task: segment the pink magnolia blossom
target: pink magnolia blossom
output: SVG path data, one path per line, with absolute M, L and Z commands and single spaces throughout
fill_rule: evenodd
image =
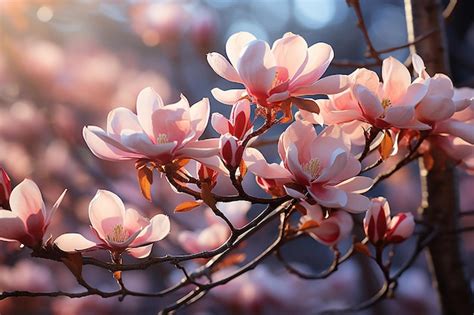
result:
M 230 229 L 224 221 L 215 215 L 211 209 L 206 209 L 205 215 L 206 221 L 209 226 L 203 229 L 195 231 L 182 231 L 178 237 L 178 241 L 185 250 L 190 253 L 194 253 L 212 250 L 217 248 L 226 242 L 230 235 Z M 246 215 L 251 206 L 251 203 L 244 201 L 234 201 L 236 202 L 222 203 L 217 203 L 218 208 L 230 221 L 235 227 L 240 228 L 244 226 L 248 221 Z
M 371 207 L 367 212 L 363 222 L 364 224 L 364 230 L 370 242 L 375 245 L 379 245 L 385 243 L 399 243 L 410 237 L 413 233 L 415 226 L 413 215 L 408 212 L 400 213 L 390 218 L 390 209 L 388 201 L 382 197 L 381 197 L 371 199 Z
M 89 205 L 89 216 L 92 230 L 95 236 L 92 241 L 77 233 L 70 233 L 64 234 L 58 237 L 55 242 L 61 250 L 68 252 L 91 250 L 102 248 L 119 254 L 125 251 L 138 258 L 142 258 L 148 256 L 151 252 L 153 243 L 162 239 L 168 235 L 170 231 L 170 222 L 168 216 L 159 213 L 149 220 L 140 215 L 137 211 L 131 208 L 126 209 L 122 201 L 118 196 L 111 192 L 103 190 L 99 190 Z
M 320 225 L 318 227 L 310 228 L 305 232 L 309 232 L 311 236 L 319 242 L 328 246 L 332 246 L 336 244 L 341 240 L 347 237 L 351 233 L 353 226 L 353 221 L 351 216 L 347 212 L 339 210 L 331 211 L 328 217 L 325 218 L 321 207 L 317 204 L 311 205 L 305 202 L 301 205 L 307 210 L 307 214 L 300 219 L 300 223 L 301 225 L 309 221 L 313 221 Z
M 294 96 L 321 94 L 333 94 L 342 91 L 346 86 L 346 76 L 335 75 L 320 79 L 328 67 L 334 56 L 331 46 L 324 43 L 317 43 L 308 48 L 306 41 L 301 36 L 291 33 L 287 33 L 281 38 L 275 41 L 271 49 L 267 42 L 258 39 L 252 34 L 245 32 L 239 32 L 229 38 L 226 45 L 226 51 L 229 61 L 223 56 L 217 53 L 210 53 L 207 58 L 210 65 L 217 74 L 227 80 L 243 84 L 246 89 L 223 90 L 216 88 L 212 90 L 213 96 L 222 103 L 232 105 L 242 98 L 248 96 L 254 103 L 268 107 L 273 106 Z
M 428 91 L 428 85 L 426 80 L 419 79 L 412 82 L 410 74 L 407 68 L 392 56 L 383 60 L 382 71 L 383 84 L 375 72 L 363 68 L 355 70 L 350 76 L 351 88 L 338 94 L 330 95 L 328 100 L 317 100 L 322 115 L 326 124 L 332 124 L 350 122 L 354 120 L 362 121 L 383 129 L 391 127 L 416 129 L 423 130 L 430 129 L 429 125 L 420 122 L 415 119 L 415 106 L 421 101 Z
M 42 245 L 43 238 L 48 227 L 51 221 L 52 216 L 59 206 L 65 194 L 66 190 L 64 191 L 50 210 L 46 209 L 41 193 L 37 185 L 31 179 L 25 179 L 12 190 L 9 201 L 11 210 L 0 210 L 0 240 L 7 241 L 17 241 L 29 247 L 34 248 Z
M 256 175 L 265 179 L 271 179 L 285 186 L 287 193 L 297 198 L 306 198 L 306 191 L 319 205 L 330 208 L 342 208 L 350 212 L 361 212 L 367 210 L 369 206 L 369 199 L 361 194 L 369 189 L 374 181 L 370 177 L 358 176 L 362 168 L 359 162 L 351 153 L 351 145 L 349 140 L 339 127 L 335 126 L 328 127 L 318 135 L 312 124 L 298 120 L 287 128 L 280 137 L 278 145 L 278 151 L 283 163 L 279 164 L 268 164 L 261 153 L 253 148 L 247 149 L 243 156 L 249 170 Z
M 472 145 L 474 144 L 474 89 L 464 88 L 462 89 L 454 89 L 453 101 L 455 105 L 455 113 L 448 119 L 446 119 L 437 123 L 433 131 L 434 134 L 449 135 L 460 138 Z
M 113 161 L 143 159 L 149 159 L 164 165 L 178 158 L 194 158 L 205 164 L 218 165 L 220 160 L 215 156 L 218 151 L 218 139 L 198 140 L 207 126 L 209 114 L 209 100 L 204 99 L 190 107 L 186 98 L 182 96 L 179 102 L 165 106 L 160 96 L 150 88 L 146 88 L 140 92 L 137 101 L 137 115 L 125 108 L 118 108 L 111 111 L 108 116 L 107 131 L 95 126 L 88 126 L 83 129 L 83 136 L 88 146 L 95 155 L 100 158 Z
M 449 118 L 435 122 L 434 127 L 425 146 L 420 149 L 425 151 L 432 146 L 440 148 L 449 157 L 461 166 L 470 172 L 474 171 L 474 89 L 466 88 L 454 89 L 452 101 L 454 103 L 455 111 Z
M 414 54 L 412 58 L 415 71 L 417 72 L 419 78 L 428 81 L 429 87 L 426 95 L 416 107 L 416 115 L 418 120 L 434 126 L 432 134 L 440 134 L 444 133 L 463 138 L 464 140 L 474 144 L 474 90 L 469 88 L 455 89 L 450 78 L 443 74 L 436 74 L 431 78 L 426 71 L 424 62 L 418 55 Z
M 11 192 L 11 181 L 8 175 L 4 169 L 0 167 L 0 207 L 3 208 L 7 208 L 8 205 Z
M 244 99 L 237 102 L 233 107 L 231 112 L 230 119 L 228 119 L 220 113 L 213 113 L 212 116 L 211 123 L 213 127 L 219 134 L 224 135 L 228 133 L 240 140 L 243 140 L 247 135 L 253 131 L 253 126 L 250 120 L 250 115 L 251 111 L 250 106 L 250 101 Z

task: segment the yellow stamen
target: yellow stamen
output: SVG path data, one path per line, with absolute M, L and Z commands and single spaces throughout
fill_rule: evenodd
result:
M 112 233 L 108 235 L 107 236 L 107 240 L 110 241 L 117 243 L 121 243 L 125 242 L 128 238 L 129 236 L 128 232 L 124 230 L 123 226 L 120 224 L 119 224 L 115 226 Z
M 383 99 L 381 103 L 383 108 L 385 109 L 391 106 L 391 102 L 390 99 Z
M 314 179 L 315 179 L 320 176 L 321 170 L 321 164 L 319 160 L 317 159 L 311 159 L 309 162 L 303 165 L 303 170 L 307 173 Z
M 168 138 L 167 134 L 161 133 L 162 134 L 158 134 L 158 136 L 156 138 L 156 143 L 159 144 L 164 144 L 169 142 L 168 139 Z

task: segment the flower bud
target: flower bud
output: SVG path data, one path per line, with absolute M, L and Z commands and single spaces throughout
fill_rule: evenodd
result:
M 413 234 L 415 227 L 415 223 L 413 215 L 410 213 L 406 212 L 404 213 L 400 213 L 393 217 L 388 228 L 385 238 L 387 242 L 392 243 L 398 243 L 402 242 L 407 239 Z
M 383 240 L 389 224 L 390 222 L 390 210 L 389 205 L 386 199 L 382 197 L 377 198 L 373 198 L 371 201 L 371 205 L 369 209 L 366 213 L 363 223 L 364 223 L 364 230 L 366 235 L 371 243 L 374 244 L 380 243 Z
M 243 152 L 243 148 L 240 144 L 237 138 L 229 134 L 227 134 L 220 137 L 220 154 L 222 159 L 224 163 L 227 167 L 234 168 L 238 167 L 242 159 Z
M 236 103 L 233 107 L 230 117 L 230 126 L 229 131 L 232 135 L 241 140 L 244 138 L 247 133 L 252 127 L 250 120 L 250 102 L 247 100 L 241 100 Z
M 210 186 L 210 188 L 214 188 L 217 182 L 217 179 L 218 173 L 214 170 L 200 163 L 198 163 L 198 176 L 200 181 L 204 182 L 208 182 Z
M 9 207 L 9 200 L 11 192 L 11 181 L 8 175 L 4 169 L 0 167 L 0 208 L 8 209 Z
M 277 197 L 285 196 L 286 194 L 284 187 L 284 186 L 275 179 L 267 179 L 257 176 L 256 177 L 256 181 L 259 186 L 265 191 L 271 195 Z

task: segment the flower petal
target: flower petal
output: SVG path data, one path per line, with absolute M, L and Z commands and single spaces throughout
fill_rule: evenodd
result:
M 240 89 L 222 90 L 218 88 L 213 88 L 211 92 L 214 98 L 220 102 L 227 105 L 233 105 L 239 100 L 246 95 L 246 90 L 244 89 Z
M 130 245 L 130 247 L 138 247 L 159 241 L 166 237 L 170 232 L 170 221 L 167 215 L 159 214 L 153 217 L 150 221 L 150 224 L 144 228 Z
M 226 44 L 226 53 L 232 65 L 237 69 L 237 64 L 243 50 L 246 45 L 250 42 L 257 39 L 253 34 L 246 32 L 239 32 L 229 37 Z
M 300 68 L 306 63 L 308 46 L 305 40 L 301 36 L 290 33 L 286 33 L 283 37 L 275 41 L 273 45 L 271 50 L 275 58 L 276 64 L 287 69 L 290 80 Z
M 89 218 L 94 229 L 98 234 L 100 238 L 105 240 L 110 233 L 112 233 L 115 226 L 124 224 L 125 211 L 125 207 L 121 199 L 115 194 L 109 191 L 103 190 L 98 190 L 95 196 L 91 201 L 89 205 Z
M 349 84 L 349 79 L 347 75 L 332 75 L 323 78 L 317 81 L 310 85 L 306 86 L 302 86 L 291 90 L 291 94 L 296 96 L 303 95 L 312 95 L 323 94 L 327 95 L 332 94 L 336 94 L 341 92 L 348 88 Z
M 217 53 L 208 53 L 207 56 L 207 60 L 212 69 L 220 76 L 225 79 L 229 81 L 240 83 L 242 82 L 239 75 L 235 69 L 221 54 Z
M 134 152 L 124 146 L 117 141 L 111 138 L 106 134 L 104 130 L 98 127 L 92 126 L 88 126 L 83 128 L 83 137 L 87 145 L 94 155 L 102 159 L 113 161 L 126 160 L 136 159 L 144 156 Z
M 384 93 L 383 98 L 390 99 L 394 103 L 396 102 L 404 95 L 411 83 L 411 76 L 408 70 L 401 62 L 396 59 L 392 57 L 387 57 L 383 62 L 382 68 L 383 88 Z
M 263 156 L 257 149 L 253 148 L 247 148 L 244 153 L 243 158 L 247 166 L 249 171 L 256 175 L 266 179 L 283 179 L 290 180 L 292 176 L 290 172 L 283 167 L 278 164 L 274 163 L 268 164 Z
M 255 40 L 248 44 L 245 48 L 238 62 L 237 67 L 238 72 L 248 91 L 254 96 L 258 98 L 266 97 L 272 86 L 275 75 L 275 61 L 271 53 L 270 48 L 266 42 L 260 40 Z
M 27 234 L 26 230 L 25 225 L 21 219 L 15 214 L 11 211 L 5 210 L 0 209 L 0 240 L 7 241 L 13 241 L 17 240 L 19 241 Z
M 136 258 L 140 259 L 145 258 L 149 256 L 152 250 L 153 246 L 153 244 L 151 244 L 149 245 L 135 248 L 131 248 L 127 250 L 127 252 Z
M 360 213 L 368 210 L 370 206 L 370 199 L 362 195 L 353 193 L 347 193 L 347 203 L 343 208 L 347 211 L 353 213 Z
M 98 244 L 87 239 L 80 234 L 76 233 L 67 233 L 62 235 L 55 239 L 54 243 L 63 251 L 68 252 L 74 252 L 79 251 L 90 250 L 96 248 Z
M 147 87 L 140 92 L 137 98 L 136 106 L 137 112 L 137 117 L 140 124 L 143 129 L 151 139 L 157 138 L 155 134 L 154 134 L 152 117 L 154 112 L 158 109 L 164 106 L 162 99 L 151 87 Z
M 348 195 L 345 191 L 329 186 L 322 186 L 318 184 L 314 184 L 308 187 L 308 191 L 313 198 L 315 200 L 321 205 L 326 207 L 333 208 L 342 208 L 346 206 L 348 201 Z

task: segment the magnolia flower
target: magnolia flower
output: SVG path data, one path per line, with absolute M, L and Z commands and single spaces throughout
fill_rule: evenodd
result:
M 138 258 L 143 258 L 148 256 L 151 252 L 153 243 L 159 241 L 169 234 L 170 230 L 170 222 L 168 216 L 159 213 L 149 220 L 140 215 L 137 211 L 131 208 L 126 209 L 122 201 L 118 196 L 111 192 L 103 190 L 98 190 L 96 195 L 91 201 L 89 205 L 89 216 L 92 230 L 95 237 L 90 240 L 77 233 L 69 233 L 61 235 L 55 240 L 55 244 L 63 251 L 70 252 L 100 249 L 106 249 L 115 254 L 120 254 L 123 252 L 127 252 Z
M 178 235 L 178 240 L 182 247 L 189 253 L 194 253 L 216 249 L 227 241 L 231 233 L 230 229 L 222 219 L 216 216 L 212 210 L 208 208 L 205 212 L 206 221 L 209 226 L 201 230 L 193 231 L 183 231 Z M 248 222 L 247 217 L 247 212 L 251 207 L 251 203 L 247 201 L 234 201 L 236 202 L 220 203 L 222 202 L 217 203 L 217 207 L 230 221 L 235 227 L 240 228 L 244 226 Z
M 83 129 L 83 136 L 91 151 L 99 158 L 112 161 L 146 159 L 154 161 L 160 164 L 165 164 L 179 158 L 193 158 L 205 163 L 212 165 L 218 164 L 218 158 L 214 156 L 218 151 L 218 139 L 198 140 L 207 126 L 209 114 L 209 104 L 208 99 L 204 99 L 190 107 L 186 98 L 182 96 L 179 102 L 165 106 L 160 96 L 150 88 L 145 88 L 140 93 L 137 99 L 137 115 L 125 108 L 118 108 L 111 111 L 108 116 L 107 123 L 107 131 L 95 126 L 88 126 Z
M 308 228 L 306 231 L 315 239 L 321 243 L 331 247 L 336 244 L 341 240 L 347 237 L 351 233 L 353 226 L 353 221 L 351 216 L 347 212 L 339 210 L 330 211 L 329 216 L 325 218 L 321 207 L 317 204 L 311 205 L 305 202 L 302 205 L 308 213 L 300 218 L 300 225 L 302 226 L 306 223 L 311 223 L 319 226 Z
M 297 198 L 306 198 L 306 193 L 321 206 L 332 208 L 342 208 L 350 212 L 361 212 L 367 210 L 369 206 L 369 199 L 359 194 L 367 191 L 374 181 L 369 177 L 358 176 L 362 167 L 359 162 L 350 152 L 351 143 L 338 126 L 330 126 L 318 135 L 311 124 L 298 120 L 291 124 L 280 137 L 278 145 L 278 151 L 283 163 L 279 165 L 274 163 L 268 164 L 261 153 L 253 148 L 248 148 L 243 155 L 249 170 L 256 175 L 265 179 L 272 179 L 285 186 L 287 193 Z
M 472 145 L 474 144 L 474 89 L 464 88 L 462 89 L 454 89 L 453 101 L 455 105 L 455 113 L 447 119 L 437 122 L 432 134 L 449 135 L 460 138 Z
M 364 224 L 364 230 L 370 242 L 375 245 L 378 245 L 386 243 L 399 243 L 410 237 L 413 233 L 415 226 L 413 215 L 410 213 L 400 213 L 391 218 L 390 215 L 390 208 L 387 200 L 384 197 L 372 198 L 370 208 L 367 212 L 363 222 Z
M 474 90 L 469 88 L 455 89 L 450 78 L 443 74 L 436 74 L 431 78 L 426 71 L 424 61 L 415 53 L 412 57 L 414 68 L 419 78 L 428 82 L 429 87 L 426 95 L 416 107 L 416 115 L 418 120 L 435 126 L 432 134 L 438 134 L 445 133 L 460 137 L 469 142 L 474 143 Z
M 9 201 L 11 210 L 0 210 L 0 240 L 7 241 L 18 241 L 28 247 L 34 248 L 42 245 L 44 235 L 51 221 L 52 216 L 60 204 L 65 194 L 66 190 L 64 191 L 50 210 L 46 210 L 41 193 L 37 185 L 31 179 L 25 179 L 12 190 Z
M 354 120 L 362 121 L 383 129 L 392 127 L 425 130 L 431 127 L 415 119 L 415 106 L 421 101 L 428 91 L 428 85 L 426 80 L 416 80 L 412 83 L 410 74 L 407 68 L 392 56 L 383 60 L 382 71 L 383 84 L 375 72 L 365 69 L 358 69 L 350 75 L 351 89 L 335 95 L 330 95 L 328 100 L 321 100 L 317 101 L 326 124 L 332 124 L 350 122 Z
M 221 135 L 230 134 L 240 140 L 244 140 L 247 135 L 253 131 L 252 124 L 250 120 L 250 102 L 245 99 L 244 100 L 238 101 L 232 108 L 230 119 L 228 119 L 220 113 L 213 113 L 212 116 L 211 123 L 214 129 Z
M 346 85 L 346 77 L 341 75 L 335 75 L 320 79 L 328 67 L 334 56 L 331 46 L 324 43 L 317 43 L 308 48 L 306 41 L 301 36 L 291 33 L 287 33 L 281 38 L 275 41 L 271 49 L 267 42 L 258 39 L 252 34 L 245 32 L 239 32 L 229 38 L 226 45 L 226 52 L 230 63 L 221 55 L 217 53 L 210 53 L 207 57 L 209 64 L 217 74 L 227 80 L 243 84 L 246 89 L 223 90 L 216 88 L 212 90 L 213 96 L 222 103 L 232 105 L 242 98 L 248 96 L 253 102 L 262 106 L 273 106 L 294 96 L 321 94 L 333 94 L 342 91 Z
M 0 167 L 0 208 L 7 208 L 9 203 L 9 200 L 11 192 L 11 181 L 8 175 L 4 169 Z

